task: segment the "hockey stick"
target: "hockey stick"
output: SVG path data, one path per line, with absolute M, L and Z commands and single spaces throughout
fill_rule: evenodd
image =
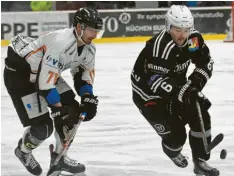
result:
M 63 156 L 71 142 L 75 136 L 76 133 L 78 128 L 79 127 L 81 123 L 84 119 L 87 114 L 88 113 L 83 112 L 85 113 L 82 113 L 78 121 L 78 122 L 72 130 L 68 137 L 68 139 L 63 146 L 62 150 L 61 151 L 57 157 L 56 158 L 54 162 L 51 167 L 51 169 L 54 165 L 56 167 L 60 160 L 62 156 Z M 54 171 L 50 170 L 49 171 L 47 174 L 47 176 L 48 176 Z
M 202 134 L 202 138 L 205 150 L 206 153 L 210 153 L 210 151 L 218 145 L 223 140 L 224 136 L 222 133 L 220 133 L 216 136 L 215 137 L 211 142 L 209 145 L 208 145 L 206 137 L 205 132 L 204 124 L 201 111 L 200 105 L 198 101 L 196 101 L 196 105 L 197 109 L 200 122 L 200 125 Z

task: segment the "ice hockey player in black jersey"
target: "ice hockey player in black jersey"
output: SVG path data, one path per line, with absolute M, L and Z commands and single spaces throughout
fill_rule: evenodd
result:
M 187 137 L 185 125 L 188 124 L 190 128 L 189 135 L 189 141 L 192 152 L 194 167 L 194 173 L 209 176 L 218 176 L 220 171 L 206 164 L 210 157 L 210 153 L 205 152 L 200 124 L 196 107 L 196 100 L 200 105 L 205 128 L 205 135 L 209 144 L 211 141 L 211 123 L 208 111 L 211 105 L 210 101 L 201 92 L 207 82 L 211 77 L 214 63 L 210 55 L 209 48 L 205 43 L 201 34 L 194 29 L 194 19 L 189 9 L 186 6 L 172 5 L 165 16 L 166 22 L 166 28 L 146 42 L 146 45 L 140 53 L 135 63 L 131 76 L 133 95 L 133 101 L 147 121 L 148 121 L 162 139 L 162 148 L 165 154 L 179 167 L 185 168 L 188 164 L 186 157 L 181 152 Z M 188 78 L 186 76 L 191 61 L 196 67 Z

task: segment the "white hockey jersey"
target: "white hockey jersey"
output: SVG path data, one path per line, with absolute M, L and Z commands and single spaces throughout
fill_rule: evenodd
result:
M 58 78 L 63 71 L 70 68 L 73 76 L 79 71 L 79 67 L 81 67 L 85 70 L 82 74 L 82 79 L 90 84 L 94 83 L 93 82 L 94 76 L 95 54 L 96 50 L 94 44 L 86 45 L 83 48 L 82 53 L 78 53 L 77 39 L 74 34 L 74 28 L 68 28 L 59 30 L 45 34 L 36 39 L 20 35 L 15 37 L 11 41 L 11 45 L 15 51 L 20 56 L 25 59 L 30 65 L 32 73 L 30 76 L 30 81 L 35 83 L 37 73 L 39 69 L 39 65 L 41 67 L 38 80 L 40 90 L 46 90 L 51 89 L 56 87 L 55 84 Z

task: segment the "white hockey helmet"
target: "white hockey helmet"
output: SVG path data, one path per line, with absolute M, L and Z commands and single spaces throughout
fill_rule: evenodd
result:
M 191 12 L 188 8 L 189 7 L 178 5 L 172 5 L 168 11 L 167 12 L 165 17 L 166 21 L 166 30 L 169 31 L 172 25 L 173 26 L 180 28 L 189 28 L 193 29 L 194 23 L 194 19 Z

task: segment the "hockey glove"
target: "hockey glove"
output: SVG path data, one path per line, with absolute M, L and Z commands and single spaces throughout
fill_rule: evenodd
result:
M 81 104 L 80 106 L 81 112 L 86 112 L 87 114 L 84 120 L 84 121 L 88 121 L 92 119 L 96 116 L 97 110 L 98 101 L 97 96 L 92 95 L 88 94 L 81 96 Z
M 59 135 L 61 139 L 67 140 L 66 139 L 66 138 L 69 133 L 69 131 L 73 129 L 74 125 L 78 123 L 78 119 L 79 119 L 80 112 L 77 112 L 77 108 L 70 106 L 64 106 L 62 107 L 52 107 L 51 110 L 51 116 L 54 120 L 54 122 L 55 128 Z
M 189 78 L 191 81 L 193 86 L 195 87 L 200 91 L 203 89 L 207 81 L 207 79 L 205 77 L 201 76 L 197 73 L 195 72 L 196 73 L 192 73 Z
M 191 81 L 189 81 L 179 89 L 178 98 L 178 99 L 180 102 L 185 104 L 185 106 L 188 106 L 195 105 L 196 101 L 198 101 L 202 109 L 203 110 L 207 110 L 211 107 L 211 103 L 202 92 L 201 93 L 198 89 L 191 85 Z

